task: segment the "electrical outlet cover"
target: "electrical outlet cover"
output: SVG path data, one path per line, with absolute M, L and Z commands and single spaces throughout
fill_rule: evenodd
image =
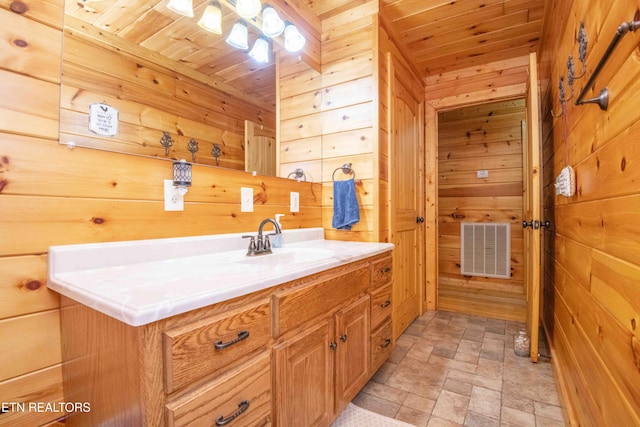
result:
M 164 180 L 164 207 L 165 211 L 184 211 L 184 198 L 180 193 L 174 186 L 172 180 Z
M 295 212 L 299 212 L 299 204 L 300 206 L 299 197 L 299 193 L 297 192 L 290 192 L 290 212 L 295 213 Z
M 253 199 L 253 188 L 241 187 L 241 212 L 254 212 Z

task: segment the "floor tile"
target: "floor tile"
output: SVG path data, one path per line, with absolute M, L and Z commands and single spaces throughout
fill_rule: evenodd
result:
M 513 348 L 513 335 L 526 326 L 521 323 L 441 311 L 426 313 L 416 319 L 398 339 L 389 359 L 355 398 L 353 403 L 371 411 L 421 427 L 454 427 L 458 426 L 479 427 L 510 426 L 525 427 L 549 427 L 564 426 L 564 421 L 551 364 L 548 359 L 542 359 L 537 363 L 531 363 L 528 358 L 515 355 Z

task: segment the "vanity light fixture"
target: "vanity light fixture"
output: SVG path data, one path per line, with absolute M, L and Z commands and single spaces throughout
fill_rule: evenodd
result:
M 194 17 L 193 6 L 193 0 L 170 0 L 168 4 L 167 3 L 167 8 L 178 14 L 188 17 Z
M 255 18 L 261 10 L 261 4 L 260 0 L 237 0 L 236 5 L 236 11 L 238 15 L 244 18 L 249 19 Z
M 215 34 L 222 34 L 222 12 L 221 7 L 218 1 L 214 0 L 210 0 L 201 18 L 198 22 L 199 26 L 204 29 Z
M 277 12 L 272 6 L 266 5 L 262 13 L 262 31 L 265 36 L 272 38 L 279 36 L 284 31 L 285 25 L 284 21 L 280 18 Z
M 259 36 L 255 43 L 253 47 L 248 54 L 258 62 L 263 63 L 269 63 L 269 43 L 265 37 Z
M 183 197 L 187 193 L 188 189 L 186 188 L 192 186 L 192 165 L 183 159 L 179 161 L 173 162 L 173 183 Z
M 245 50 L 248 49 L 248 29 L 246 23 L 242 20 L 238 20 L 234 25 L 229 35 L 226 40 L 227 43 L 236 48 Z
M 304 37 L 294 25 L 288 22 L 287 21 L 284 31 L 284 45 L 285 49 L 289 52 L 296 52 L 300 50 L 304 47 L 306 41 Z

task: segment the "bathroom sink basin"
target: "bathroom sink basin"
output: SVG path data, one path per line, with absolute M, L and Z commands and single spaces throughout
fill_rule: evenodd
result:
M 335 251 L 321 248 L 279 248 L 273 249 L 273 253 L 269 254 L 251 256 L 247 256 L 240 261 L 241 263 L 250 264 L 268 264 L 272 265 L 281 264 L 296 264 L 311 263 L 324 260 L 335 256 Z

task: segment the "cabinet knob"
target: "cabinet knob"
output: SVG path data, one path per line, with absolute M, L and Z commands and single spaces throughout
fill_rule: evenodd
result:
M 242 400 L 238 405 L 238 410 L 233 414 L 228 417 L 221 416 L 216 419 L 216 426 L 224 426 L 228 424 L 236 418 L 243 413 L 249 408 L 250 402 L 247 400 Z
M 249 331 L 242 331 L 238 333 L 237 338 L 231 341 L 226 342 L 226 343 L 222 341 L 218 341 L 214 344 L 215 348 L 215 349 L 219 350 L 227 348 L 249 337 Z
M 382 345 L 381 343 L 381 348 L 385 348 L 389 346 L 391 343 L 391 339 L 386 339 L 384 343 Z
M 330 344 L 329 342 L 329 346 L 332 350 L 336 350 L 337 348 L 337 343 L 335 342 L 331 342 Z
M 386 267 L 382 269 L 380 269 L 380 273 L 387 273 L 391 272 L 391 267 Z
M 391 303 L 391 301 L 389 300 L 387 300 L 379 306 L 382 308 L 385 308 L 389 306 Z
M 348 341 L 347 340 L 347 336 L 348 335 L 344 334 L 340 336 L 340 340 L 344 342 Z

